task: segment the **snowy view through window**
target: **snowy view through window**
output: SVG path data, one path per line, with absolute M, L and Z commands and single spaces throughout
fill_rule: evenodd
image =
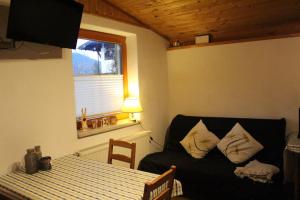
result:
M 119 44 L 110 43 L 97 41 L 93 40 L 78 39 L 76 49 L 72 50 L 73 70 L 75 76 L 84 75 L 92 75 L 113 74 L 122 74 L 121 63 L 121 48 Z

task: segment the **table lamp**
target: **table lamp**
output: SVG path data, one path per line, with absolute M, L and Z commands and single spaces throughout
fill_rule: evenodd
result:
M 135 122 L 138 120 L 136 119 L 135 118 L 134 113 L 138 113 L 143 111 L 143 110 L 138 99 L 139 98 L 133 97 L 128 97 L 128 99 L 127 97 L 123 103 L 122 108 L 122 112 L 130 113 L 129 114 L 130 120 L 134 121 Z

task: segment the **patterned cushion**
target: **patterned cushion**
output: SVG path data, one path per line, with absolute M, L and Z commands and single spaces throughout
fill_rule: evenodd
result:
M 238 164 L 236 163 L 241 163 L 249 159 L 250 158 L 258 152 L 263 149 L 263 146 L 250 135 L 239 123 L 236 123 L 236 124 L 217 145 L 219 150 L 232 162 Z
M 181 144 L 184 148 L 192 157 L 197 158 L 201 158 L 205 157 L 205 155 L 219 143 L 220 139 L 216 136 L 206 128 L 205 124 L 204 124 L 201 119 L 189 132 L 184 139 L 180 141 Z

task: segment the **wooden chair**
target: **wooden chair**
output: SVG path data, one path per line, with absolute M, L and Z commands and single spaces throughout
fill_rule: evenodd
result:
M 172 192 L 174 179 L 176 168 L 176 166 L 171 166 L 170 170 L 167 171 L 152 181 L 150 182 L 145 183 L 143 199 L 141 200 L 170 200 Z
M 0 187 L 0 199 L 3 200 L 30 200 L 30 199 L 16 193 L 12 191 L 1 186 Z
M 133 169 L 134 169 L 135 163 L 136 145 L 136 143 L 131 143 L 124 141 L 110 139 L 109 142 L 108 160 L 108 164 L 112 164 L 112 159 L 130 163 L 130 168 Z M 117 146 L 125 148 L 131 149 L 131 156 L 129 157 L 124 155 L 118 154 L 114 154 L 113 151 L 113 147 L 116 146 Z

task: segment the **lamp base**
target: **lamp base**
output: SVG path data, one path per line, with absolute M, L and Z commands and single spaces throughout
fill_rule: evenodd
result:
M 138 121 L 135 119 L 134 113 L 129 113 L 129 119 L 134 122 Z

